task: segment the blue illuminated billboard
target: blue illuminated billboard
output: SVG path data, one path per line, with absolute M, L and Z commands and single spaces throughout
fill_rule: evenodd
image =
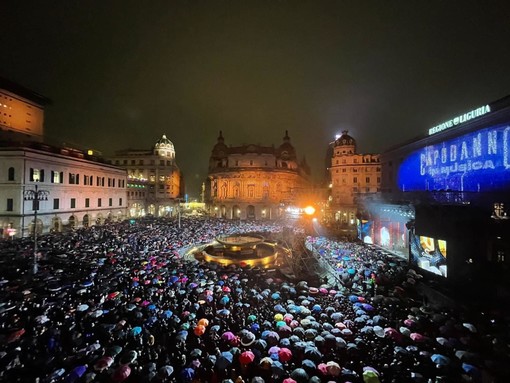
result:
M 424 147 L 405 158 L 399 168 L 398 185 L 402 191 L 445 190 L 460 191 L 492 191 L 510 188 L 510 126 L 506 125 L 486 128 L 435 144 Z

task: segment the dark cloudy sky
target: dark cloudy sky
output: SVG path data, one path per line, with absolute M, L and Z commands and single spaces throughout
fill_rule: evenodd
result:
M 326 147 L 338 132 L 346 129 L 358 141 L 359 152 L 380 152 L 396 144 L 427 132 L 428 128 L 450 117 L 510 94 L 510 1 L 320 1 L 243 1 L 129 1 L 97 0 L 83 1 L 53 0 L 49 1 L 9 1 L 2 4 L 0 18 L 0 74 L 52 99 L 54 103 L 47 108 L 45 130 L 49 137 L 111 154 L 118 148 L 150 148 L 164 132 L 175 145 L 177 162 L 185 174 L 189 194 L 197 195 L 199 185 L 206 176 L 210 152 L 221 128 L 227 144 L 257 143 L 279 145 L 287 129 L 300 157 L 306 156 L 317 179 L 324 173 Z

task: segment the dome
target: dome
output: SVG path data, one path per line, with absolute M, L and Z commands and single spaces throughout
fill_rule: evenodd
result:
M 175 152 L 173 143 L 167 138 L 165 134 L 163 134 L 161 139 L 158 140 L 155 145 L 154 150 L 155 154 L 157 155 L 174 158 L 175 156 Z
M 346 130 L 344 131 L 343 131 L 341 136 L 335 140 L 335 146 L 356 146 L 356 142 L 354 138 L 353 138 L 349 135 L 347 130 Z

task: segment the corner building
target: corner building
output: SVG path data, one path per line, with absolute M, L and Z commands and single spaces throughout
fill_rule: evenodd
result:
M 84 151 L 74 148 L 48 144 L 44 132 L 44 108 L 50 100 L 18 84 L 0 78 L 0 233 L 3 238 L 16 237 L 53 232 L 59 232 L 124 219 L 126 215 L 126 170 L 111 165 L 91 151 Z M 33 199 L 35 195 L 40 196 L 39 201 Z
M 343 131 L 341 136 L 334 141 L 330 167 L 331 189 L 330 208 L 335 222 L 346 225 L 355 225 L 358 209 L 358 199 L 363 196 L 374 194 L 380 191 L 381 177 L 381 171 L 380 158 L 379 154 L 363 154 L 357 153 L 357 147 L 356 140 L 349 135 L 347 131 Z
M 121 167 L 127 170 L 128 213 L 130 217 L 138 217 L 149 215 L 162 217 L 174 215 L 181 198 L 184 194 L 184 184 L 182 174 L 175 160 L 175 149 L 173 144 L 164 134 L 155 144 L 152 149 L 129 149 L 117 151 L 110 161 L 116 166 Z
M 310 189 L 309 176 L 310 172 L 305 160 L 298 163 L 295 149 L 290 142 L 290 138 L 287 131 L 280 146 L 265 146 L 250 144 L 239 146 L 226 146 L 221 130 L 219 136 L 210 156 L 208 176 L 206 187 L 207 203 L 212 215 L 229 219 L 276 219 L 284 216 L 286 210 L 303 191 Z

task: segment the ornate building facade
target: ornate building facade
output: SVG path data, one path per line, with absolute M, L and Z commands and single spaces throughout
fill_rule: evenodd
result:
M 173 144 L 164 134 L 150 150 L 141 150 L 129 149 L 118 151 L 111 160 L 113 164 L 127 170 L 128 181 L 127 185 L 128 203 L 128 212 L 130 217 L 140 217 L 148 214 L 156 216 L 167 216 L 175 214 L 176 208 L 184 194 L 184 184 L 182 174 L 175 160 L 175 149 Z
M 334 221 L 347 225 L 354 225 L 356 222 L 356 216 L 358 208 L 357 201 L 358 197 L 380 192 L 381 176 L 380 154 L 363 154 L 357 153 L 357 148 L 355 139 L 348 135 L 348 131 L 343 131 L 341 136 L 336 139 L 333 144 L 333 150 L 330 171 L 331 182 L 330 186 L 331 190 L 330 207 Z
M 206 190 L 207 202 L 212 215 L 232 219 L 275 219 L 283 216 L 286 208 L 297 202 L 300 195 L 309 188 L 309 177 L 310 171 L 305 159 L 298 163 L 295 149 L 290 142 L 290 138 L 287 131 L 281 145 L 277 147 L 249 144 L 235 147 L 226 145 L 221 130 L 217 142 L 212 151 L 209 163 L 209 169 Z

